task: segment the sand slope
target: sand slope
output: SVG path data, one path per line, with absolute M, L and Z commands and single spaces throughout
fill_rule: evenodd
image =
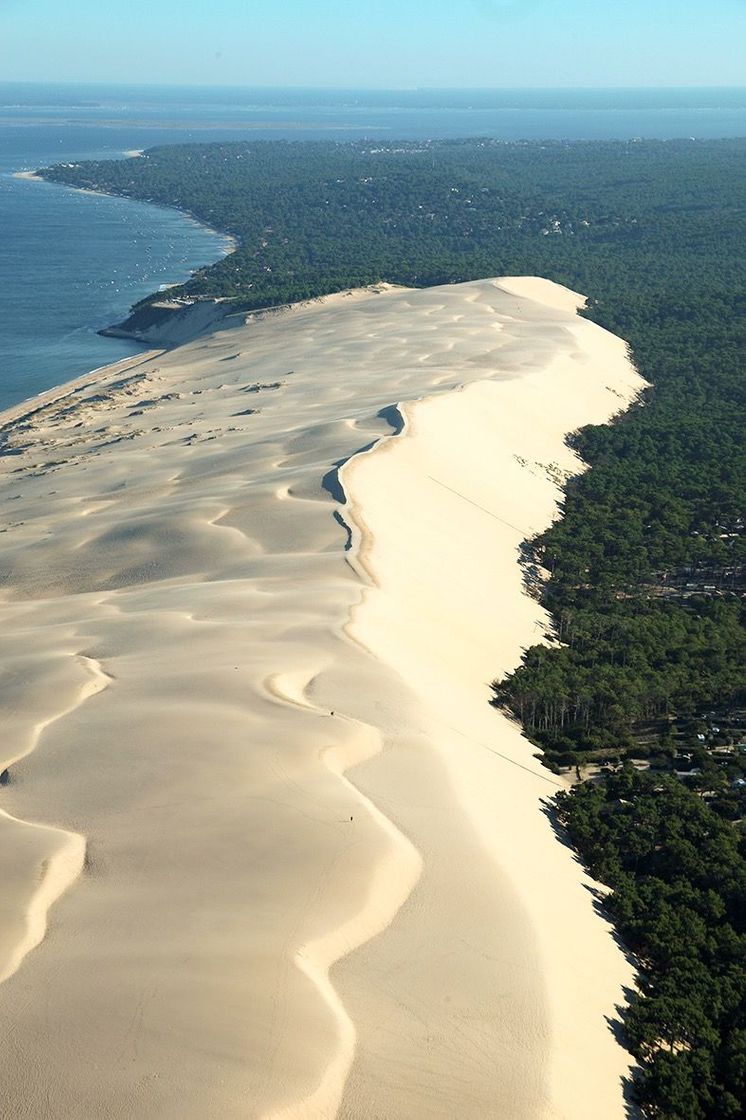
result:
M 0 487 L 2 517 L 0 701 L 11 782 L 0 789 L 0 863 L 6 884 L 0 922 L 2 1113 L 17 1118 L 347 1118 L 622 1117 L 625 1058 L 604 1021 L 631 975 L 569 850 L 555 840 L 541 804 L 555 786 L 515 727 L 487 706 L 489 679 L 517 662 L 522 647 L 541 637 L 545 617 L 522 589 L 516 546 L 556 515 L 563 472 L 579 469 L 563 433 L 614 414 L 642 387 L 620 341 L 575 316 L 577 297 L 544 281 L 512 280 L 429 289 L 352 293 L 237 323 L 171 352 L 112 367 L 9 417 Z

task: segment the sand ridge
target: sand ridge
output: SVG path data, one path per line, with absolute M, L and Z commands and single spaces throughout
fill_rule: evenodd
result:
M 86 869 L 52 907 L 48 935 L 0 988 L 3 1019 L 14 1024 L 13 1050 L 2 1057 L 2 1111 L 15 1117 L 299 1118 L 304 1117 L 596 1117 L 588 1067 L 605 1116 L 625 1115 L 619 1082 L 627 1061 L 603 1021 L 631 972 L 594 909 L 583 875 L 540 811 L 551 781 L 515 727 L 487 707 L 489 678 L 510 667 L 547 622 L 524 592 L 516 559 L 521 536 L 557 515 L 561 479 L 580 466 L 563 444 L 564 433 L 584 422 L 607 419 L 642 388 L 620 342 L 574 315 L 579 298 L 546 282 L 512 279 L 413 291 L 397 288 L 346 294 L 221 328 L 215 335 L 99 373 L 7 423 L 0 495 L 4 550 L 0 579 L 3 661 L 23 663 L 23 686 L 45 712 L 68 712 L 45 725 L 31 752 L 11 751 L 10 783 L 0 790 L 7 834 L 0 861 L 23 889 L 2 923 L 16 930 L 48 853 L 24 849 L 24 820 L 85 839 Z M 74 709 L 67 702 L 71 673 L 96 665 L 107 687 Z M 18 687 L 10 682 L 2 713 L 12 718 Z M 571 1023 L 578 1045 L 561 1041 Z M 582 945 L 583 974 L 572 967 Z

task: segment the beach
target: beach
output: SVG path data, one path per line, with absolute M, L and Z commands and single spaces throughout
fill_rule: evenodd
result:
M 564 783 L 544 768 L 517 725 L 489 706 L 491 681 L 517 665 L 526 646 L 549 639 L 549 618 L 525 588 L 519 545 L 560 515 L 563 481 L 583 467 L 564 439 L 583 424 L 608 422 L 644 388 L 621 341 L 576 314 L 584 298 L 541 279 L 522 277 L 412 290 L 381 285 L 267 313 L 226 315 L 212 333 L 123 361 L 0 416 L 5 453 L 0 470 L 3 771 L 0 861 L 6 885 L 0 920 L 0 1006 L 6 1030 L 0 1093 L 4 1116 L 42 1118 L 445 1120 L 613 1120 L 627 1115 L 622 1085 L 630 1063 L 611 1026 L 634 972 L 598 908 L 598 890 L 554 830 L 546 802 Z

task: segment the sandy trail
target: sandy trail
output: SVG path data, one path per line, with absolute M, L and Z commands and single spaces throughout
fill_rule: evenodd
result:
M 183 1120 L 374 1118 L 612 1118 L 625 1116 L 620 1083 L 628 1063 L 604 1021 L 631 976 L 570 852 L 556 841 L 541 806 L 554 781 L 512 724 L 487 707 L 489 680 L 517 662 L 522 647 L 540 638 L 547 619 L 522 589 L 516 546 L 556 515 L 562 478 L 580 466 L 562 442 L 566 431 L 616 413 L 642 387 L 619 341 L 576 316 L 577 297 L 546 282 L 523 280 L 346 294 L 232 325 L 170 352 L 122 363 L 7 416 L 0 488 L 2 526 L 0 696 L 9 782 L 0 789 L 2 870 L 9 884 L 0 916 L 0 1007 L 6 1028 L 0 1054 L 1 1112 L 20 1120 L 102 1117 Z

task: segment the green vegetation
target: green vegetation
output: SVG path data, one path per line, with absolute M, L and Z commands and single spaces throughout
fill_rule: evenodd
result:
M 574 844 L 582 851 L 593 875 L 614 888 L 604 903 L 626 945 L 634 951 L 640 973 L 639 991 L 632 994 L 623 1018 L 628 1044 L 640 1066 L 636 1087 L 646 1115 L 667 1120 L 736 1120 L 744 1115 L 746 1100 L 746 848 L 743 835 L 721 819 L 712 809 L 674 780 L 638 774 L 629 767 L 601 784 L 586 782 L 557 797 L 559 817 Z
M 585 429 L 573 442 L 595 470 L 569 484 L 564 520 L 532 543 L 530 559 L 553 573 L 542 595 L 567 649 L 533 650 L 522 667 L 498 687 L 497 699 L 525 720 L 527 729 L 555 765 L 576 765 L 609 752 L 655 754 L 658 741 L 687 743 L 701 710 L 722 712 L 737 738 L 731 715 L 745 701 L 743 673 L 744 632 L 740 593 L 746 588 L 744 397 L 743 356 L 746 349 L 746 211 L 743 184 L 746 167 L 746 141 L 672 142 L 510 143 L 472 140 L 413 143 L 255 142 L 154 148 L 138 159 L 61 166 L 44 171 L 47 178 L 178 206 L 239 238 L 239 249 L 169 294 L 234 296 L 246 307 L 263 307 L 379 280 L 425 285 L 503 273 L 537 273 L 591 294 L 590 316 L 630 341 L 639 370 L 655 387 L 643 409 L 635 408 L 618 425 Z
M 641 990 L 625 1013 L 625 1027 L 643 1070 L 636 1090 L 645 1115 L 674 1120 L 742 1117 L 746 1090 L 744 992 L 744 749 L 746 738 L 746 503 L 746 142 L 510 143 L 477 140 L 422 143 L 248 143 L 151 149 L 142 159 L 57 167 L 43 172 L 47 178 L 176 206 L 239 238 L 239 250 L 195 276 L 175 294 L 233 296 L 247 307 L 262 307 L 383 280 L 421 286 L 501 274 L 539 274 L 589 294 L 588 316 L 630 341 L 636 365 L 654 388 L 615 424 L 576 432 L 572 443 L 593 469 L 568 485 L 563 520 L 526 546 L 527 577 L 543 566 L 552 574 L 547 583 L 532 582 L 556 622 L 557 641 L 528 650 L 520 667 L 495 686 L 495 702 L 518 716 L 553 768 L 591 766 L 607 772 L 558 799 L 560 818 L 594 874 L 614 887 L 608 906 L 641 964 Z
M 737 230 L 744 222 L 741 179 L 746 148 L 742 141 L 544 144 L 470 140 L 411 143 L 253 142 L 152 148 L 140 159 L 60 165 L 42 172 L 49 179 L 82 187 L 99 188 L 180 208 L 240 239 L 238 252 L 199 274 L 181 290 L 193 294 L 239 295 L 258 307 L 381 279 L 421 285 L 475 278 L 521 268 L 583 282 L 596 298 L 617 302 L 619 281 L 635 280 L 623 308 L 614 312 L 625 325 L 647 315 L 647 285 L 669 291 L 672 309 L 681 290 L 691 289 L 692 267 L 699 251 L 715 260 L 725 245 L 718 288 L 727 294 L 728 283 L 740 281 Z M 644 282 L 633 277 L 645 267 Z

